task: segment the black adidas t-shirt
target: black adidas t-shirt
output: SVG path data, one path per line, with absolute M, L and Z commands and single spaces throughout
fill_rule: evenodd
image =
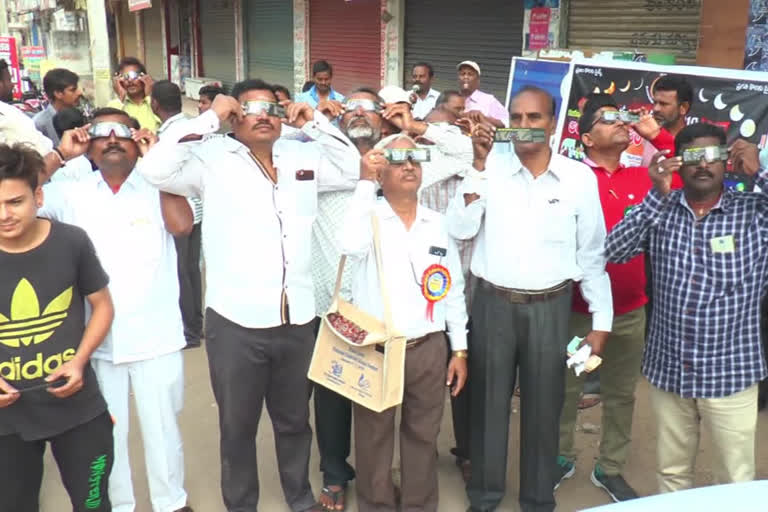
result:
M 92 242 L 81 228 L 52 221 L 49 236 L 39 247 L 25 253 L 7 253 L 0 250 L 0 376 L 19 391 L 44 383 L 44 379 L 63 363 L 73 358 L 80 344 L 85 328 L 85 297 L 105 287 L 109 280 L 97 257 Z M 65 399 L 56 398 L 44 388 L 22 392 L 20 398 L 8 407 L 0 408 L 0 436 L 16 433 L 27 441 L 52 437 L 89 421 L 105 411 L 107 406 L 98 386 L 94 372 L 89 362 L 84 369 L 84 386 L 79 392 Z

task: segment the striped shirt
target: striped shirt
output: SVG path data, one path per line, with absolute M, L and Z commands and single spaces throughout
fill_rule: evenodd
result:
M 679 189 L 663 197 L 653 188 L 639 206 L 632 209 L 607 237 L 606 251 L 609 262 L 624 263 L 645 250 L 650 254 L 654 303 L 643 362 L 643 373 L 654 386 L 685 398 L 716 398 L 728 396 L 748 388 L 768 375 L 760 341 L 760 303 L 768 278 L 768 194 L 726 190 L 710 213 L 697 220 Z M 755 183 L 768 192 L 768 171 L 762 171 Z

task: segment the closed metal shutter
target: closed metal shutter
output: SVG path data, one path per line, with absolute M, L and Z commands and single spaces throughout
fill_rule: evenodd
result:
M 412 66 L 417 62 L 424 61 L 432 65 L 435 72 L 434 88 L 441 90 L 458 89 L 456 64 L 464 60 L 475 60 L 481 68 L 480 87 L 482 91 L 492 93 L 504 105 L 510 70 L 511 57 L 521 54 L 523 18 L 523 0 L 480 0 L 473 2 L 462 0 L 406 0 L 404 84 L 409 84 Z
M 145 65 L 150 76 L 157 80 L 168 79 L 166 60 L 163 50 L 163 41 L 162 12 L 163 6 L 162 2 L 156 2 L 152 8 L 141 11 L 143 18 L 145 41 Z
M 236 80 L 235 18 L 233 0 L 205 0 L 200 2 L 200 15 L 201 49 L 203 65 L 203 76 L 221 80 L 229 92 Z
M 381 7 L 380 0 L 356 0 L 349 2 L 342 0 L 310 0 L 309 28 L 310 40 L 310 65 L 318 60 L 327 60 L 333 67 L 333 88 L 346 95 L 357 87 L 366 86 L 378 89 L 381 83 Z
M 260 78 L 271 84 L 280 84 L 291 90 L 293 82 L 293 67 L 294 63 L 293 50 L 293 7 L 292 2 L 284 0 L 263 0 L 246 2 L 245 24 L 247 55 L 247 76 L 251 78 Z
M 674 55 L 678 64 L 695 64 L 698 44 L 698 30 L 700 18 L 700 0 L 571 0 L 569 6 L 568 33 L 568 45 L 570 49 L 584 49 L 626 51 L 637 51 L 643 53 L 658 53 Z

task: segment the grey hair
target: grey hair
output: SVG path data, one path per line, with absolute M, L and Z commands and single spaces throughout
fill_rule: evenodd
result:
M 415 146 L 418 147 L 418 146 L 414 139 L 407 135 L 402 133 L 397 133 L 388 136 L 380 140 L 374 147 L 374 149 L 379 150 L 385 148 L 396 141 L 401 139 L 406 140 L 411 143 Z

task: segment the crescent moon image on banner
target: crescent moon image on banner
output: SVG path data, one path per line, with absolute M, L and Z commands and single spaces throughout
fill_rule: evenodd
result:
M 727 104 L 725 104 L 722 100 L 722 93 L 720 93 L 714 98 L 714 102 L 713 104 L 717 110 L 723 110 L 727 108 Z
M 739 122 L 740 121 L 744 118 L 744 112 L 743 114 L 740 110 L 740 106 L 739 105 L 735 105 L 730 111 L 730 119 L 735 122 Z
M 609 87 L 604 90 L 603 92 L 607 94 L 612 94 L 614 93 L 616 89 L 615 82 L 612 81 Z
M 755 134 L 756 130 L 756 126 L 755 122 L 751 119 L 746 119 L 741 125 L 739 130 L 741 135 L 747 138 L 751 137 Z
M 699 92 L 699 100 L 703 103 L 705 103 L 709 101 L 710 100 L 706 98 L 703 93 L 704 93 L 704 89 L 702 87 Z
M 631 81 L 628 81 L 626 85 L 626 86 L 623 87 L 619 89 L 621 93 L 622 92 L 626 92 L 630 89 L 631 85 Z
M 664 75 L 662 74 L 655 78 L 651 83 L 650 87 L 646 87 L 646 93 L 649 100 L 652 104 L 654 102 L 654 98 L 653 98 L 655 86 L 658 80 Z
M 644 85 L 644 78 L 645 77 L 641 78 L 641 83 L 635 88 L 632 90 L 640 90 Z

